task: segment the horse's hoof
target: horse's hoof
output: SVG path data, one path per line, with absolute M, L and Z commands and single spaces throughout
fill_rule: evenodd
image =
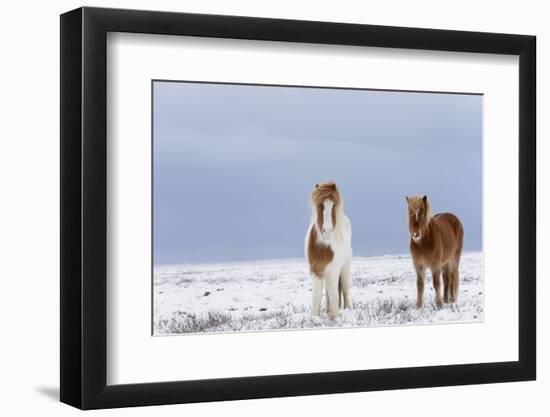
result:
M 334 320 L 338 315 L 338 313 L 329 312 L 328 315 L 331 320 Z

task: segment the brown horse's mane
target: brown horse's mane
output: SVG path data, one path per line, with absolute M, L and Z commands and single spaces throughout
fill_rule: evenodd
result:
M 341 197 L 339 192 L 335 183 L 331 181 L 316 184 L 316 185 L 312 193 L 311 198 L 312 203 L 316 206 L 323 203 L 327 198 L 333 201 L 335 206 L 341 206 Z
M 432 210 L 431 205 L 429 200 L 424 198 L 420 196 L 409 196 L 411 197 L 407 197 L 408 205 L 409 203 L 409 208 L 414 211 L 423 209 L 425 207 L 426 209 L 425 214 L 426 212 L 426 217 L 428 224 L 432 218 Z

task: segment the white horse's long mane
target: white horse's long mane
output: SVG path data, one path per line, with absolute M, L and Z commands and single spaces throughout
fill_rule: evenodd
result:
M 336 220 L 333 232 L 334 236 L 337 241 L 343 241 L 344 237 L 344 202 L 342 197 L 334 182 L 324 182 L 326 183 L 316 184 L 315 188 L 311 196 L 311 207 L 312 211 L 311 222 L 313 226 L 318 228 L 318 223 L 317 219 L 318 213 L 317 208 L 318 204 L 322 204 L 326 199 L 330 199 L 334 203 L 334 207 Z M 319 229 L 317 236 L 321 237 L 321 232 Z

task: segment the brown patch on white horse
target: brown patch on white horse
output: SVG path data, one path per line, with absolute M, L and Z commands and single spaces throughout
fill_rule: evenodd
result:
M 325 245 L 317 243 L 317 232 L 315 227 L 312 227 L 309 235 L 308 248 L 307 253 L 309 264 L 311 274 L 320 279 L 322 278 L 322 274 L 325 268 L 333 259 L 334 253 L 330 246 Z
M 406 198 L 408 205 L 408 224 L 410 240 L 409 247 L 417 277 L 417 307 L 422 307 L 424 303 L 424 279 L 426 269 L 431 268 L 435 293 L 435 300 L 437 307 L 441 307 L 443 303 L 455 302 L 458 296 L 459 280 L 459 266 L 463 244 L 463 238 L 464 234 L 463 227 L 458 217 L 451 213 L 443 213 L 432 216 L 431 206 L 426 195 L 422 197 L 416 196 Z M 444 290 L 442 298 L 441 291 L 441 274 L 443 278 Z
M 326 289 L 326 293 L 328 312 L 331 318 L 337 314 L 342 303 L 342 299 L 345 308 L 351 308 L 349 293 L 350 276 L 349 272 L 352 254 L 351 245 L 351 225 L 343 210 L 343 201 L 335 182 L 328 182 L 316 184 L 311 194 L 312 216 L 305 241 L 305 247 L 306 257 L 313 280 L 313 314 L 320 315 L 320 309 L 323 284 Z

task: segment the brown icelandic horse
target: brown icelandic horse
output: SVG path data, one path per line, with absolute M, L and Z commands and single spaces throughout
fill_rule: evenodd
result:
M 417 308 L 422 307 L 424 302 L 424 280 L 426 268 L 431 268 L 435 295 L 435 301 L 438 308 L 444 303 L 453 303 L 457 300 L 459 284 L 459 266 L 463 244 L 463 227 L 460 221 L 453 213 L 442 213 L 432 216 L 431 207 L 426 195 L 422 197 L 415 196 L 406 198 L 408 205 L 408 223 L 410 239 L 409 247 L 417 277 Z M 440 286 L 440 277 L 442 273 L 444 289 L 442 301 Z

